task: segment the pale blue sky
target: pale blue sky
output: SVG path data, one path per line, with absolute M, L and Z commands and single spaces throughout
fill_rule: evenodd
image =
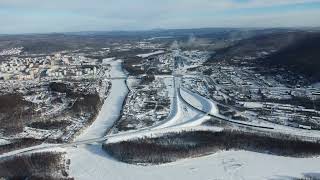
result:
M 69 32 L 82 31 L 99 31 L 122 30 L 143 30 L 159 28 L 190 28 L 213 27 L 273 27 L 320 26 L 320 0 L 0 0 L 0 19 L 1 25 L 0 34 L 25 33 Z

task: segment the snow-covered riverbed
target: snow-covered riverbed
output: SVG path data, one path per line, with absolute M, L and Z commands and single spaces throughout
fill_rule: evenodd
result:
M 93 124 L 89 127 L 79 136 L 74 140 L 78 141 L 90 139 L 96 138 L 104 136 L 106 132 L 114 123 L 119 118 L 122 107 L 123 102 L 128 92 L 128 90 L 124 79 L 115 79 L 111 81 L 112 85 L 110 91 L 110 93 L 106 99 L 96 119 Z M 110 76 L 113 77 L 124 77 L 126 76 L 121 67 L 121 61 L 112 61 L 114 62 L 110 62 L 112 69 L 111 67 Z
M 78 141 L 103 137 L 106 133 L 107 130 L 111 128 L 113 124 L 117 121 L 120 116 L 120 114 L 124 100 L 128 92 L 127 87 L 125 83 L 125 79 L 113 79 L 111 88 L 110 92 L 103 105 L 96 119 L 92 125 L 87 128 L 84 132 L 75 139 L 75 141 Z M 89 168 L 99 168 L 96 163 L 96 154 L 90 149 L 85 146 L 81 146 L 75 149 L 68 149 L 68 154 L 71 160 L 70 171 L 71 175 L 77 179 L 84 179 L 80 177 L 83 171 L 84 172 Z M 111 65 L 110 77 L 122 77 L 126 76 L 122 69 L 121 65 L 121 61 L 113 61 L 108 63 Z M 102 150 L 100 145 L 98 146 L 93 146 L 95 150 L 93 151 L 98 151 Z M 84 178 L 87 179 L 95 179 L 95 173 L 92 174 L 88 174 L 92 177 L 90 178 Z

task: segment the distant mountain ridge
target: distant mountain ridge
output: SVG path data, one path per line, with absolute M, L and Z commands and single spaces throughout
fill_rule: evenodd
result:
M 268 56 L 264 58 L 260 59 L 265 63 L 272 66 L 282 66 L 299 73 L 303 73 L 305 75 L 310 77 L 314 81 L 320 81 L 320 33 L 313 33 L 307 35 L 301 39 L 292 43 L 288 46 L 275 53 Z
M 217 50 L 208 61 L 212 63 L 222 61 L 232 62 L 234 58 L 240 58 L 241 61 L 245 61 L 245 57 L 258 57 L 254 60 L 249 62 L 261 66 L 280 67 L 295 72 L 300 73 L 309 77 L 311 81 L 320 81 L 320 32 L 300 31 L 288 31 L 286 32 L 281 32 L 262 34 L 252 37 L 235 42 L 234 44 L 228 47 Z M 259 58 L 256 53 L 267 52 L 269 54 Z

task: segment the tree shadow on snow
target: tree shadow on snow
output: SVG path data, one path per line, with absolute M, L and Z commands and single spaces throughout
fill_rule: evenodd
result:
M 89 151 L 89 152 L 94 154 L 103 158 L 105 158 L 115 161 L 122 163 L 124 163 L 116 159 L 112 156 L 107 153 L 102 147 L 102 144 L 94 143 L 92 144 L 88 144 L 84 146 L 85 149 Z
M 276 176 L 273 178 L 268 179 L 270 180 L 320 180 L 320 173 L 303 173 L 303 177 L 301 178 L 294 177 L 288 176 Z

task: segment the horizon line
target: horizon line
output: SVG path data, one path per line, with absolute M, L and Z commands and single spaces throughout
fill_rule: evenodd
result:
M 204 27 L 184 28 L 155 28 L 149 29 L 129 30 L 91 30 L 73 31 L 69 31 L 49 32 L 40 32 L 20 33 L 0 33 L 0 36 L 9 36 L 30 35 L 41 35 L 62 34 L 75 34 L 80 33 L 78 34 L 85 33 L 109 33 L 126 32 L 130 33 L 139 32 L 146 32 L 159 31 L 159 32 L 163 31 L 184 30 L 191 30 L 212 29 L 245 29 L 252 30 L 257 29 L 255 30 L 278 29 L 293 29 L 298 30 L 315 29 L 319 28 L 320 30 L 320 26 L 301 26 L 283 27 L 277 26 L 271 27 L 232 27 L 224 26 L 226 27 L 220 26 L 222 27 Z

